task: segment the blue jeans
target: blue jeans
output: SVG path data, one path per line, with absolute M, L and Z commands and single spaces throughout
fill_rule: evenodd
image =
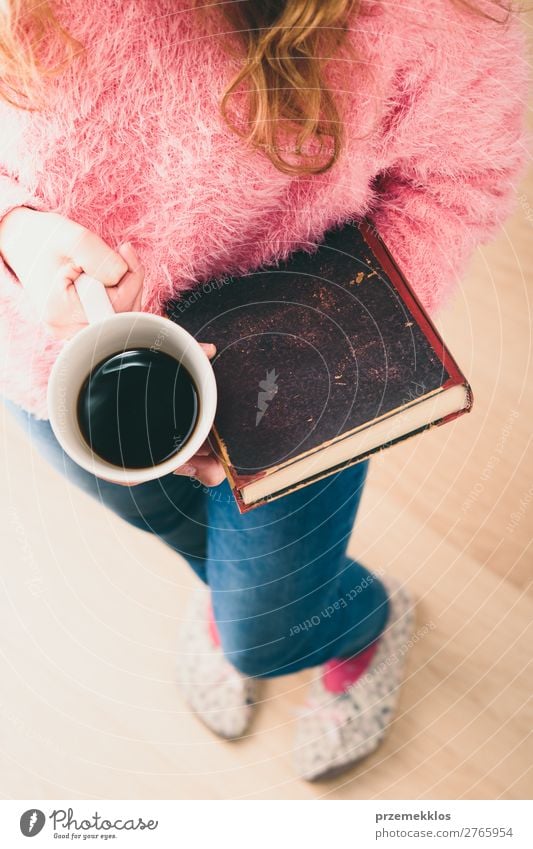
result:
M 100 480 L 78 466 L 62 451 L 47 421 L 39 420 L 9 402 L 5 402 L 45 458 L 71 481 L 133 525 L 155 534 L 187 560 L 196 573 L 210 588 L 215 618 L 226 657 L 243 673 L 259 677 L 274 677 L 323 663 L 334 657 L 348 657 L 366 648 L 383 632 L 388 614 L 388 598 L 384 587 L 377 577 L 346 555 L 346 548 L 362 494 L 368 463 L 360 463 L 243 515 L 239 514 L 227 481 L 210 489 L 189 478 L 172 475 L 130 488 Z

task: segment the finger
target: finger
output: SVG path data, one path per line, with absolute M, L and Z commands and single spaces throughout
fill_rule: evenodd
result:
M 142 298 L 142 292 L 145 272 L 144 267 L 135 251 L 130 243 L 126 243 L 119 247 L 119 252 L 128 264 L 128 269 L 120 281 L 116 286 L 109 289 L 108 294 L 115 312 L 122 312 L 139 310 Z
M 61 327 L 68 326 L 67 330 L 61 329 L 53 333 L 60 338 L 69 338 L 87 323 L 85 314 L 74 284 L 82 271 L 82 267 L 77 265 L 72 261 L 67 261 L 59 270 L 46 302 L 43 320 L 51 325 Z M 122 312 L 140 310 L 144 277 L 144 268 L 131 244 L 127 243 L 119 248 L 128 268 L 121 281 L 114 287 L 109 288 L 108 293 L 115 312 Z
M 225 479 L 225 471 L 220 461 L 214 457 L 211 456 L 207 457 L 197 457 L 194 461 L 197 469 L 196 476 L 203 484 L 209 487 L 221 484 Z
M 205 486 L 218 486 L 225 478 L 225 472 L 223 467 L 219 460 L 212 456 L 206 457 L 196 454 L 190 463 L 177 469 L 173 474 L 184 474 L 190 477 L 194 477 L 201 481 Z
M 128 264 L 121 254 L 111 248 L 96 234 L 83 228 L 74 228 L 69 244 L 70 250 L 70 257 L 75 265 L 79 266 L 89 275 L 99 280 L 106 286 L 115 286 L 128 271 Z
M 199 343 L 201 347 L 204 351 L 210 360 L 215 356 L 216 352 L 216 346 L 212 343 Z
M 128 269 L 130 272 L 134 272 L 142 268 L 143 264 L 138 254 L 134 248 L 131 242 L 125 242 L 118 246 L 118 251 L 128 265 Z
M 46 300 L 43 306 L 42 320 L 46 323 L 55 326 L 84 326 L 87 322 L 85 313 L 75 289 L 74 282 L 81 273 L 81 269 L 70 261 L 63 264 L 58 270 L 48 291 Z

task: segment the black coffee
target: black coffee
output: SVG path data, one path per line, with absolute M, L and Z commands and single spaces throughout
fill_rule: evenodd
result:
M 79 426 L 87 443 L 97 455 L 116 466 L 130 468 L 141 468 L 161 463 L 176 453 L 192 433 L 198 417 L 198 394 L 194 382 L 186 368 L 171 356 L 160 351 L 147 349 L 132 349 L 112 355 L 101 362 L 91 371 L 80 391 L 77 408 Z

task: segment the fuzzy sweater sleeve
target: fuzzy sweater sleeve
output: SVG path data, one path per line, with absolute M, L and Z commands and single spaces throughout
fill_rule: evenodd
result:
M 42 201 L 29 192 L 14 179 L 3 172 L 0 164 L 0 223 L 6 215 L 15 208 L 21 206 L 26 206 L 38 210 L 44 210 Z M 7 296 L 8 298 L 13 295 L 13 282 L 18 283 L 17 279 L 4 261 L 0 251 L 0 277 L 2 296 Z M 3 285 L 8 282 L 7 288 Z
M 466 270 L 467 263 L 475 248 L 493 238 L 515 206 L 516 190 L 527 160 L 530 141 L 525 122 L 529 75 L 525 36 L 520 21 L 514 16 L 503 26 L 469 14 L 464 25 L 457 20 L 455 36 L 443 45 L 426 45 L 423 56 L 397 76 L 393 107 L 387 118 L 386 134 L 394 154 L 391 166 L 376 177 L 377 204 L 369 216 L 427 309 L 433 311 L 445 302 Z
M 46 417 L 46 410 L 35 378 L 41 369 L 46 358 L 56 353 L 60 343 L 50 337 L 33 315 L 25 293 L 15 274 L 5 262 L 0 253 L 0 395 L 31 410 L 41 417 Z M 47 207 L 41 199 L 34 195 L 4 172 L 0 166 L 0 221 L 14 208 L 20 206 L 27 206 L 43 212 Z

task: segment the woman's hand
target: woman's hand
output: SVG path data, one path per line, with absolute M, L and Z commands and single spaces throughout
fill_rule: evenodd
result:
M 19 280 L 36 311 L 37 316 L 54 336 L 64 339 L 71 337 L 87 323 L 74 283 L 82 271 L 98 279 L 109 289 L 108 294 L 115 311 L 121 312 L 140 309 L 144 269 L 131 245 L 123 243 L 116 252 L 97 235 L 81 225 L 56 213 L 41 212 L 25 207 L 16 207 L 0 221 L 0 253 Z
M 104 283 L 115 312 L 140 310 L 144 271 L 143 266 L 131 245 L 127 242 L 114 251 L 100 237 L 73 221 L 55 213 L 39 212 L 26 207 L 17 207 L 0 220 L 0 253 L 17 277 L 36 309 L 38 315 L 51 333 L 59 338 L 68 339 L 88 323 L 73 283 L 83 271 Z M 176 470 L 174 474 L 194 477 L 207 486 L 217 486 L 225 477 L 223 467 L 206 442 L 189 462 Z M 211 359 L 217 352 L 214 345 L 202 344 L 205 354 Z
M 225 474 L 224 469 L 220 461 L 212 451 L 207 440 L 194 456 L 184 465 L 177 468 L 172 474 L 196 478 L 203 484 L 209 487 L 218 485 L 225 479 Z M 200 343 L 200 345 L 210 360 L 216 353 L 216 348 L 214 344 Z M 131 487 L 139 484 L 132 483 L 120 483 L 119 485 Z M 113 483 L 113 481 L 107 481 Z

